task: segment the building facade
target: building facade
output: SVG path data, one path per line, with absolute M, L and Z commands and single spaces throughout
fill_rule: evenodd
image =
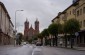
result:
M 81 1 L 77 2 L 76 9 L 76 18 L 79 22 L 81 26 L 81 30 L 77 33 L 79 33 L 79 36 L 77 38 L 77 44 L 80 46 L 85 46 L 85 0 L 79 0 Z
M 6 45 L 7 44 L 11 44 L 11 43 L 10 39 L 11 40 L 13 36 L 13 27 L 14 27 L 10 17 L 7 10 L 6 9 L 6 8 L 2 2 L 0 2 L 0 44 L 4 45 L 2 44 Z
M 35 22 L 35 29 L 33 29 L 32 24 L 30 28 L 29 27 L 29 23 L 27 19 L 24 24 L 24 36 L 25 40 L 30 40 L 31 39 L 38 34 L 39 34 L 39 21 L 37 19 Z
M 59 15 L 55 17 L 52 21 L 52 23 L 59 23 L 64 24 L 67 20 L 72 19 L 77 19 L 79 22 L 81 26 L 79 33 L 78 31 L 79 36 L 75 38 L 77 39 L 74 39 L 75 45 L 80 46 L 85 46 L 85 0 L 73 0 L 73 3 L 67 8 L 62 12 L 61 13 L 59 12 L 61 14 L 57 14 Z M 64 34 L 63 33 L 63 35 L 64 35 Z

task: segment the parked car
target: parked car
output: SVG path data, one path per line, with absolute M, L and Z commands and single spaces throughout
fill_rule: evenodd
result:
M 41 46 L 42 45 L 41 42 L 37 42 L 36 45 L 37 46 Z
M 26 42 L 22 42 L 21 46 L 22 45 L 26 45 Z

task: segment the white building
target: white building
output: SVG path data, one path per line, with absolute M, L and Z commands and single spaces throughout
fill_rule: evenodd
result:
M 14 26 L 9 15 L 7 10 L 6 9 L 6 8 L 2 2 L 0 2 L 0 44 L 11 44 L 12 43 L 11 39 L 13 39 L 13 28 Z

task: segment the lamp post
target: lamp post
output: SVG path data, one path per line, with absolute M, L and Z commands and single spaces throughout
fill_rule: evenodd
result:
M 24 11 L 22 10 L 16 10 L 15 13 L 15 41 L 14 45 L 16 45 L 16 32 L 17 34 L 16 25 L 16 15 L 18 11 Z

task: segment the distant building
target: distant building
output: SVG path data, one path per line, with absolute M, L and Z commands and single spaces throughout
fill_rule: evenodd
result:
M 2 2 L 0 2 L 0 45 L 12 44 L 13 43 L 13 39 L 14 35 L 13 37 L 14 33 L 13 30 L 14 32 L 13 28 L 14 26 L 12 22 L 10 17 L 6 8 Z M 12 40 L 12 41 L 11 42 L 11 40 Z
M 39 21 L 37 19 L 35 22 L 35 29 L 33 29 L 32 24 L 30 28 L 29 27 L 29 23 L 27 19 L 24 24 L 24 38 L 27 40 L 33 39 L 31 38 L 33 37 L 38 34 L 39 34 Z

